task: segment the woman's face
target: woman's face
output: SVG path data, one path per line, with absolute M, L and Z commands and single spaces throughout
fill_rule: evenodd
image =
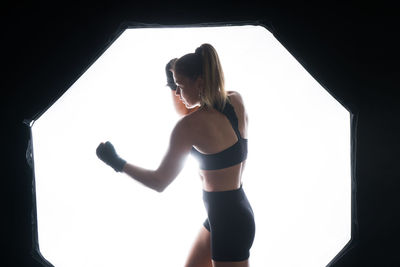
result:
M 187 108 L 195 108 L 195 107 L 200 105 L 200 92 L 202 81 L 200 77 L 195 80 L 194 81 L 189 78 L 174 72 L 174 77 L 176 85 L 177 83 L 177 88 L 175 94 L 180 97 L 181 101 L 184 103 Z

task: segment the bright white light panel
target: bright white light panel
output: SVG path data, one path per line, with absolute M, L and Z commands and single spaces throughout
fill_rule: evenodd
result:
M 32 128 L 34 149 L 38 225 L 40 249 L 45 258 L 58 267 L 161 266 L 183 266 L 192 243 L 206 216 L 202 200 L 202 190 L 195 160 L 189 158 L 183 171 L 164 193 L 160 194 L 150 190 L 123 174 L 116 173 L 97 158 L 95 150 L 100 142 L 110 140 L 123 158 L 141 167 L 156 168 L 165 152 L 170 132 L 177 119 L 166 82 L 164 66 L 171 59 L 193 51 L 203 43 L 210 43 L 218 50 L 225 73 L 227 89 L 240 92 L 247 106 L 249 117 L 249 154 L 243 178 L 243 186 L 253 207 L 256 221 L 256 236 L 250 259 L 253 266 L 297 266 L 316 267 L 325 266 L 343 247 L 350 239 L 350 117 L 348 111 L 326 92 L 277 40 L 265 28 L 258 26 L 234 26 L 228 27 L 127 29 L 72 86 L 68 91 L 35 122 Z

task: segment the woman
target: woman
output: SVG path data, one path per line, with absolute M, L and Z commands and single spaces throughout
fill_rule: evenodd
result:
M 241 179 L 247 155 L 247 116 L 241 96 L 236 92 L 226 92 L 224 88 L 224 77 L 221 65 L 216 50 L 209 44 L 203 44 L 193 53 L 188 54 L 172 62 L 172 71 L 176 86 L 175 93 L 189 110 L 198 109 L 181 118 L 177 123 L 171 134 L 169 147 L 159 167 L 155 170 L 147 170 L 126 162 L 116 154 L 115 150 L 110 142 L 101 143 L 97 149 L 98 157 L 117 171 L 125 173 L 146 186 L 161 193 L 172 182 L 182 169 L 184 160 L 190 153 L 199 160 L 200 166 L 199 174 L 202 180 L 203 190 L 203 200 L 207 211 L 208 217 L 203 224 L 189 255 L 185 266 L 208 266 L 221 267 L 226 266 L 235 267 L 249 266 L 249 251 L 254 240 L 255 228 L 253 212 L 242 187 Z

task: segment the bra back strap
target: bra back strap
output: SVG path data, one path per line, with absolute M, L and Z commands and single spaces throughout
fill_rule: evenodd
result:
M 238 126 L 238 119 L 234 109 L 233 105 L 228 102 L 227 102 L 223 111 L 222 112 L 228 119 L 230 122 L 234 130 L 236 135 L 239 140 L 242 139 Z

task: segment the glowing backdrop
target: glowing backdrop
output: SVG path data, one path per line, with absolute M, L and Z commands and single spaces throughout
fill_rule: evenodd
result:
M 242 184 L 254 209 L 257 228 L 250 259 L 253 266 L 297 266 L 316 267 L 325 266 L 350 239 L 350 117 L 348 112 L 324 89 L 309 74 L 264 27 L 256 26 L 233 26 L 228 27 L 133 29 L 126 30 L 71 87 L 68 91 L 37 120 L 32 127 L 35 164 L 38 227 L 40 249 L 45 258 L 58 267 L 121 266 L 182 266 L 193 241 L 206 216 L 202 200 L 201 185 L 194 160 L 189 157 L 185 169 L 162 195 L 150 190 L 123 174 L 119 174 L 98 159 L 94 151 L 100 142 L 110 140 L 123 158 L 141 167 L 156 168 L 165 152 L 170 132 L 177 119 L 166 82 L 164 68 L 169 59 L 192 52 L 203 43 L 210 43 L 218 50 L 225 73 L 227 89 L 240 92 L 247 106 L 249 117 L 249 154 Z

